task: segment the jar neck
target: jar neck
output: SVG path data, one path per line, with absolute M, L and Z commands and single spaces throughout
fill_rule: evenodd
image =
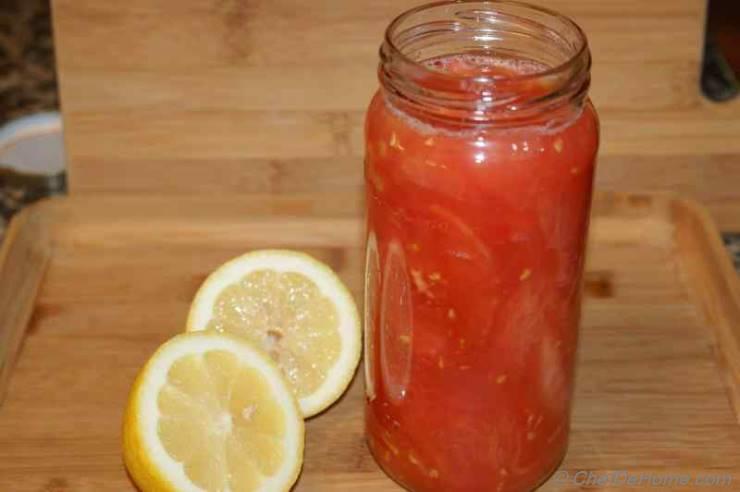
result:
M 393 106 L 426 122 L 467 126 L 491 125 L 507 127 L 562 119 L 582 108 L 590 83 L 591 56 L 584 33 L 573 21 L 555 12 L 518 2 L 489 0 L 485 1 L 448 1 L 425 5 L 401 14 L 389 25 L 380 51 L 379 78 L 387 99 Z M 463 60 L 469 67 L 464 71 L 443 68 L 453 60 Z

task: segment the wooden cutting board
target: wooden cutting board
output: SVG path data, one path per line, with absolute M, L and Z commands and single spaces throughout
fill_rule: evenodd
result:
M 297 192 L 358 190 L 362 183 L 364 111 L 377 85 L 378 48 L 389 21 L 404 10 L 423 4 L 425 0 L 129 0 L 121 3 L 92 0 L 52 0 L 56 59 L 59 74 L 70 190 L 74 193 L 164 193 L 177 194 L 268 193 L 289 195 Z M 708 0 L 532 0 L 574 18 L 586 31 L 593 55 L 591 94 L 602 122 L 597 186 L 622 190 L 670 190 L 692 195 L 707 205 L 722 228 L 740 230 L 740 218 L 727 203 L 740 198 L 740 98 L 720 105 L 704 99 L 699 86 Z
M 360 301 L 362 280 L 361 221 L 356 218 L 359 209 L 348 195 L 309 195 L 291 198 L 193 199 L 76 197 L 46 201 L 14 218 L 0 256 L 0 357 L 3 379 L 9 381 L 0 412 L 0 490 L 18 492 L 61 491 L 107 492 L 133 490 L 120 457 L 120 424 L 128 389 L 139 367 L 161 342 L 183 329 L 189 301 L 209 271 L 228 258 L 255 247 L 285 247 L 306 250 L 336 269 Z M 560 471 L 542 490 L 580 490 L 590 471 L 599 490 L 636 490 L 608 483 L 610 472 L 625 471 L 612 477 L 654 477 L 661 484 L 649 490 L 681 490 L 669 477 L 716 479 L 717 483 L 700 490 L 737 490 L 740 486 L 740 428 L 737 411 L 740 368 L 740 290 L 715 228 L 700 207 L 666 195 L 598 195 L 590 240 L 576 400 L 570 449 Z M 359 376 L 345 397 L 333 408 L 308 422 L 304 472 L 295 490 L 321 492 L 398 490 L 378 468 L 363 443 L 363 388 Z M 12 367 L 12 354 L 21 339 L 19 356 Z

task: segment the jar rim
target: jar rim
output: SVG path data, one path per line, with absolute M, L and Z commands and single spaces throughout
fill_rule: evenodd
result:
M 436 117 L 433 106 L 446 107 L 447 119 L 471 123 L 504 120 L 526 119 L 570 101 L 585 99 L 590 82 L 591 56 L 587 38 L 581 27 L 569 17 L 553 10 L 517 0 L 443 0 L 417 6 L 402 13 L 392 20 L 386 30 L 380 52 L 379 76 L 383 85 L 404 104 L 421 113 Z M 462 38 L 468 51 L 445 53 L 453 56 L 459 54 L 477 54 L 470 47 L 471 43 L 486 56 L 496 59 L 499 52 L 507 52 L 511 61 L 533 62 L 537 69 L 530 71 L 519 70 L 505 75 L 478 72 L 466 73 L 438 70 L 426 63 L 436 57 L 424 52 L 451 42 L 449 36 Z M 536 97 L 524 93 L 522 87 L 540 81 L 547 90 Z M 508 50 L 510 41 L 522 44 L 515 50 Z M 434 88 L 429 87 L 429 80 L 435 81 Z M 418 59 L 410 54 L 413 50 Z
M 407 63 L 412 64 L 441 76 L 457 79 L 474 78 L 480 78 L 480 76 L 463 75 L 455 72 L 438 72 L 428 67 L 421 62 L 414 60 L 398 47 L 393 38 L 393 33 L 400 24 L 412 16 L 429 9 L 450 5 L 461 5 L 473 3 L 481 3 L 495 5 L 510 5 L 517 6 L 547 15 L 568 25 L 578 34 L 579 42 L 579 47 L 567 60 L 553 67 L 548 67 L 544 70 L 528 73 L 519 73 L 506 78 L 523 80 L 541 77 L 563 72 L 572 67 L 590 48 L 584 31 L 573 19 L 554 10 L 527 2 L 516 0 L 439 0 L 420 5 L 405 11 L 395 17 L 386 28 L 384 35 L 384 42 L 397 56 Z

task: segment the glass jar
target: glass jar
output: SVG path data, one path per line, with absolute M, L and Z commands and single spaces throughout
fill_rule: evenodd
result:
M 381 87 L 369 105 L 366 123 L 367 253 L 365 318 L 366 340 L 366 427 L 369 446 L 378 463 L 396 481 L 413 491 L 517 492 L 536 488 L 554 471 L 563 458 L 567 445 L 579 319 L 581 282 L 598 136 L 598 118 L 587 96 L 590 78 L 590 54 L 584 34 L 574 22 L 556 13 L 520 2 L 437 2 L 405 12 L 389 25 L 380 54 L 379 76 Z

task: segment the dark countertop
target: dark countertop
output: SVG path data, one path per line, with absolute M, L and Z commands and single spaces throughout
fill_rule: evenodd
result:
M 2 0 L 0 4 L 0 124 L 21 116 L 38 112 L 58 109 L 58 99 L 49 0 Z
M 732 257 L 736 270 L 740 273 L 740 233 L 724 233 L 723 236 L 724 241 Z

